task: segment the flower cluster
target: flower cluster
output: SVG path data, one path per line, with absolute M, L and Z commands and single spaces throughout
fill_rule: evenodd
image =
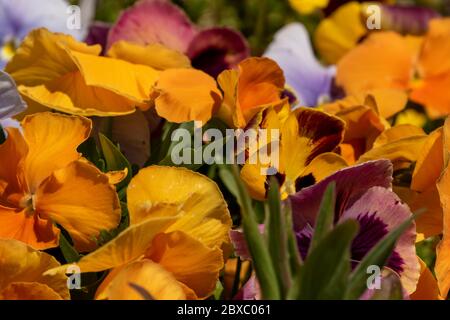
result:
M 394 4 L 390 1 L 370 2 L 335 0 L 248 1 L 239 8 L 222 4 L 218 9 L 208 1 L 180 7 L 168 0 L 139 0 L 124 8 L 108 5 L 108 1 L 78 1 L 78 10 L 65 1 L 0 0 L 0 217 L 0 299 L 153 299 L 446 299 L 450 289 L 450 119 L 450 21 L 444 8 Z M 180 163 L 173 160 L 179 151 L 193 159 L 208 153 L 212 158 Z M 377 282 L 372 286 L 369 282 L 370 270 L 377 272 Z M 71 28 L 67 20 L 74 18 L 81 25 Z M 188 141 L 176 139 L 181 129 Z M 277 12 L 291 22 L 276 20 Z M 210 133 L 198 137 L 199 128 Z

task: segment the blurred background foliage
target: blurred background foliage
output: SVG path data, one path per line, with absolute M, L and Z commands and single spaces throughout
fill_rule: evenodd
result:
M 173 0 L 173 2 L 184 9 L 193 21 L 197 23 L 200 27 L 219 26 L 229 26 L 241 31 L 248 40 L 251 46 L 253 55 L 261 55 L 267 46 L 271 41 L 275 32 L 288 23 L 295 21 L 302 22 L 310 31 L 314 30 L 317 25 L 323 16 L 323 13 L 319 11 L 307 16 L 298 14 L 291 6 L 288 0 Z M 134 4 L 138 0 L 98 0 L 97 15 L 96 20 L 113 23 L 120 14 L 121 10 Z M 430 7 L 436 9 L 444 15 L 450 15 L 450 0 L 398 0 L 393 2 L 404 4 L 415 4 Z M 342 3 L 349 2 L 349 0 L 332 0 L 333 2 Z M 79 1 L 71 1 L 76 4 Z

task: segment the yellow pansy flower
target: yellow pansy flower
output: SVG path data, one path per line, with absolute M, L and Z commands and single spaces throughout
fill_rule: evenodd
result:
M 225 200 L 216 184 L 203 175 L 182 168 L 153 166 L 141 170 L 131 181 L 127 191 L 130 225 L 123 233 L 97 250 L 82 258 L 77 264 L 83 272 L 94 272 L 112 269 L 96 292 L 96 299 L 143 299 L 142 291 L 156 299 L 200 299 L 209 297 L 214 290 L 220 271 L 224 265 L 224 255 L 221 249 L 229 245 L 229 232 L 232 224 Z M 56 272 L 62 268 L 53 269 L 49 274 Z
M 40 252 L 34 249 L 22 242 L 11 239 L 0 239 L 0 300 L 55 300 L 70 299 L 69 290 L 67 286 L 67 278 L 62 270 L 52 275 L 42 275 L 48 270 L 60 266 L 59 262 L 52 256 L 44 252 Z

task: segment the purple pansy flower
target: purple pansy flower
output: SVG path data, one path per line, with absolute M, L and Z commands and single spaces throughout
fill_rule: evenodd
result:
M 264 55 L 277 62 L 284 72 L 286 78 L 286 82 L 297 98 L 297 103 L 303 106 L 309 106 L 313 107 L 331 98 L 332 83 L 335 73 L 335 67 L 324 67 L 315 57 L 307 30 L 301 23 L 291 23 L 277 32 L 273 41 Z
M 2 68 L 12 56 L 15 50 L 26 35 L 33 29 L 44 27 L 54 32 L 60 32 L 72 35 L 80 40 L 84 38 L 87 28 L 87 24 L 92 17 L 95 10 L 95 0 L 84 0 L 80 1 L 81 13 L 81 29 L 69 29 L 67 22 L 70 16 L 68 9 L 70 5 L 68 1 L 64 0 L 42 0 L 38 1 L 34 0 L 0 0 L 0 67 Z
M 294 227 L 301 256 L 306 257 L 313 231 L 321 200 L 328 185 L 334 181 L 336 185 L 336 202 L 334 223 L 338 224 L 349 219 L 354 219 L 359 222 L 360 228 L 358 233 L 352 243 L 351 250 L 351 256 L 354 266 L 385 236 L 406 220 L 412 216 L 410 210 L 391 189 L 392 173 L 392 164 L 387 160 L 378 160 L 343 169 L 314 185 L 301 190 L 290 197 L 293 213 Z M 386 266 L 398 274 L 405 289 L 409 293 L 414 293 L 420 272 L 420 266 L 415 251 L 416 231 L 413 223 L 399 239 L 388 261 Z
M 116 42 L 122 40 L 141 45 L 159 43 L 169 48 L 188 55 L 194 66 L 208 73 L 213 76 L 217 76 L 223 70 L 236 67 L 239 63 L 250 55 L 250 49 L 244 37 L 238 32 L 229 28 L 212 28 L 200 30 L 193 24 L 189 18 L 180 8 L 166 0 L 142 0 L 123 12 L 110 31 L 108 38 L 108 48 Z
M 0 70 L 0 123 L 2 128 L 13 127 L 17 127 L 19 126 L 18 122 L 12 119 L 12 117 L 22 112 L 26 109 L 26 105 L 17 90 L 16 85 L 13 79 L 6 73 Z
M 403 203 L 391 189 L 392 175 L 393 170 L 391 162 L 387 160 L 377 160 L 339 170 L 334 174 L 314 185 L 301 190 L 289 198 L 292 205 L 294 230 L 297 237 L 298 248 L 302 257 L 306 258 L 314 230 L 315 222 L 323 195 L 329 183 L 334 181 L 336 185 L 336 202 L 334 223 L 338 224 L 348 219 L 353 219 L 359 222 L 360 228 L 351 246 L 351 259 L 354 267 L 381 239 L 407 219 L 411 217 L 411 213 L 407 205 Z M 408 294 L 414 292 L 420 275 L 420 266 L 415 251 L 416 232 L 414 223 L 399 239 L 387 264 L 386 268 L 392 271 L 400 277 L 402 285 Z M 251 259 L 242 231 L 234 230 L 229 233 L 237 254 L 243 259 Z M 259 297 L 257 281 L 253 276 L 242 289 L 238 297 L 254 299 Z M 373 293 L 367 292 L 360 298 L 366 298 Z M 264 228 L 260 225 L 260 232 L 264 233 Z

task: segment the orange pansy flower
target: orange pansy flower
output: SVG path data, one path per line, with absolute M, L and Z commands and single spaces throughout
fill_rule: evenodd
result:
M 50 113 L 40 113 L 26 117 L 22 122 L 23 134 L 17 128 L 7 128 L 8 138 L 0 147 L 0 187 L 0 238 L 18 239 L 37 249 L 45 249 L 58 246 L 60 230 L 55 225 L 60 225 L 70 234 L 78 250 L 87 251 L 96 247 L 95 239 L 101 231 L 115 228 L 120 220 L 120 205 L 114 186 L 109 183 L 109 177 L 87 161 L 81 160 L 81 156 L 77 151 L 77 147 L 88 138 L 91 130 L 91 120 L 77 116 L 67 116 Z

